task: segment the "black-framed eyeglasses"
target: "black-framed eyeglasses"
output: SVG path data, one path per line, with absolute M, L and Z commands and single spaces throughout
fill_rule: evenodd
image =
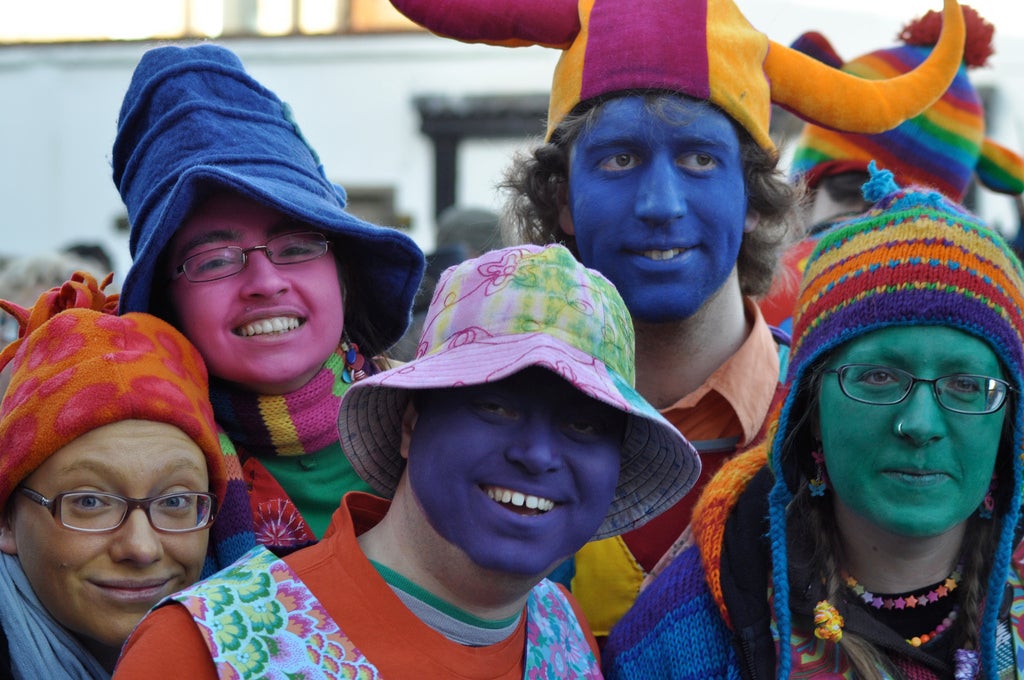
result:
M 952 412 L 979 415 L 993 413 L 1002 407 L 1012 387 L 1004 380 L 988 376 L 971 374 L 953 374 L 933 379 L 922 379 L 902 369 L 877 364 L 847 364 L 823 372 L 837 374 L 840 389 L 847 397 L 859 402 L 878 405 L 893 405 L 905 401 L 917 383 L 929 383 L 939 405 Z
M 190 256 L 175 268 L 171 278 L 176 279 L 183 275 L 191 282 L 207 282 L 230 277 L 244 270 L 247 265 L 248 253 L 261 249 L 274 265 L 288 265 L 301 263 L 321 257 L 328 251 L 330 243 L 323 234 L 316 232 L 297 232 L 277 236 L 268 240 L 265 244 L 246 248 L 235 246 L 223 246 L 200 252 Z
M 130 512 L 139 509 L 144 511 L 152 527 L 158 531 L 168 533 L 182 533 L 196 531 L 207 527 L 212 521 L 216 512 L 216 495 L 203 492 L 179 492 L 141 499 L 131 498 L 110 493 L 90 491 L 77 491 L 58 493 L 51 500 L 28 487 L 19 487 L 18 491 L 31 500 L 48 509 L 55 520 L 65 527 L 77 531 L 98 533 L 113 531 L 122 525 Z

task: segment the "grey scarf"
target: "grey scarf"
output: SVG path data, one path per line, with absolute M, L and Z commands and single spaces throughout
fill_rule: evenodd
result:
M 99 663 L 68 631 L 53 619 L 39 601 L 22 569 L 17 557 L 0 553 L 0 625 L 7 639 L 11 661 L 11 671 L 15 680 L 35 680 L 42 678 L 57 680 L 110 680 L 111 675 Z

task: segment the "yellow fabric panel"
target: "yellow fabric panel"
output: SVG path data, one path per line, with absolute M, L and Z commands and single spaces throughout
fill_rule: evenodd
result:
M 565 50 L 559 59 L 554 73 L 549 106 L 547 136 L 548 140 L 557 126 L 580 101 L 584 62 L 588 41 L 590 15 L 595 0 L 580 0 L 579 7 L 581 29 L 577 37 L 569 48 Z
M 754 29 L 733 2 L 709 0 L 707 4 L 707 17 L 710 99 L 744 127 L 762 148 L 775 149 L 769 134 L 771 107 L 770 89 L 762 66 L 768 53 L 769 38 Z
M 575 554 L 575 575 L 571 583 L 571 591 L 579 602 L 595 637 L 606 637 L 612 628 L 633 604 L 639 593 L 645 574 L 620 536 L 589 542 Z

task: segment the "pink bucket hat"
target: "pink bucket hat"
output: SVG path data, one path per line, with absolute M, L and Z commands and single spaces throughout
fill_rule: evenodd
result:
M 634 389 L 634 332 L 627 308 L 612 284 L 599 273 L 583 266 L 562 246 L 521 245 L 489 252 L 445 271 L 433 295 L 414 361 L 355 383 L 343 397 L 339 419 L 340 439 L 355 469 L 376 491 L 392 497 L 405 464 L 399 452 L 402 418 L 412 390 L 460 387 L 498 381 L 533 365 L 551 370 L 588 396 L 628 414 L 617 493 L 594 539 L 606 538 L 636 528 L 677 502 L 694 485 L 700 470 L 699 456 L 689 442 Z

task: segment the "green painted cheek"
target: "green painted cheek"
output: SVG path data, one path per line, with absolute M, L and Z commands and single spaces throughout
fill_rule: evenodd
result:
M 891 406 L 859 403 L 842 394 L 835 374 L 825 374 L 819 395 L 820 437 L 831 490 L 852 511 L 883 530 L 899 536 L 920 537 L 940 535 L 969 518 L 977 510 L 989 487 L 999 445 L 1005 409 L 989 415 L 958 414 L 939 407 L 928 385 L 918 385 L 905 401 Z M 971 351 L 962 368 L 954 371 L 1002 376 L 998 362 L 988 345 L 975 338 L 947 327 L 886 329 L 861 337 L 840 348 L 828 362 L 829 369 L 847 363 L 874 363 L 897 366 L 917 375 L 932 377 L 951 372 L 943 363 L 951 347 Z M 896 435 L 896 425 L 902 421 L 918 435 L 915 441 Z

